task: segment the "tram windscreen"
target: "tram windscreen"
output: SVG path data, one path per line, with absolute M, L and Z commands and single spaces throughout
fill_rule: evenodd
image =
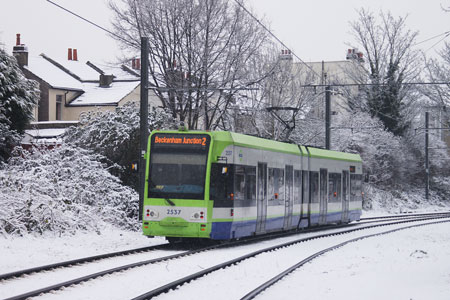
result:
M 204 190 L 206 173 L 207 155 L 209 143 L 209 138 L 206 147 L 196 147 L 192 145 L 182 145 L 174 146 L 173 143 L 167 147 L 163 145 L 153 145 L 151 150 L 150 157 L 149 184 L 148 187 L 148 196 L 152 198 L 196 199 L 204 199 Z

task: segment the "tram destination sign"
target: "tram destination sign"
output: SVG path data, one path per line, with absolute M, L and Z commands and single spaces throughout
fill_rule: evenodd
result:
M 210 135 L 194 134 L 185 134 L 161 133 L 157 133 L 152 136 L 152 143 L 153 147 L 157 148 L 161 147 L 166 148 L 166 147 L 175 148 L 179 148 L 204 149 L 209 146 L 210 139 Z

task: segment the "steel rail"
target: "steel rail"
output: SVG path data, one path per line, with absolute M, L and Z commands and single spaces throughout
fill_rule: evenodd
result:
M 360 218 L 360 221 L 370 220 L 379 219 L 401 218 L 414 217 L 429 216 L 433 216 L 439 214 L 450 214 L 450 211 L 442 211 L 444 212 L 425 213 L 417 213 L 413 214 L 407 213 L 396 215 L 392 215 L 373 217 L 368 217 Z
M 8 298 L 3 300 L 22 300 L 60 289 L 66 287 L 77 284 L 106 275 L 141 266 L 179 258 L 202 252 L 224 247 L 237 246 L 275 238 L 287 236 L 300 233 L 310 233 L 332 229 L 337 229 L 356 226 L 361 224 L 346 224 L 344 225 L 332 225 L 323 227 L 319 227 L 298 231 L 285 232 L 240 240 L 219 244 L 209 246 L 176 254 L 134 263 L 106 270 L 46 287 Z M 319 238 L 348 233 L 360 230 L 377 227 L 424 220 L 433 219 L 432 217 L 425 217 L 421 219 L 405 220 L 397 222 L 366 226 L 338 232 L 318 235 L 313 237 L 305 238 L 260 250 L 239 258 L 216 266 L 190 276 L 192 278 L 186 281 L 187 277 L 165 286 L 153 291 L 158 295 L 176 287 L 179 281 L 187 282 L 219 269 L 236 263 L 264 252 L 271 251 L 280 248 L 289 246 L 294 244 Z M 168 248 L 173 245 L 163 244 L 158 246 L 164 246 Z M 69 266 L 68 262 L 64 262 L 65 266 Z M 151 248 L 151 247 L 138 248 L 140 249 Z M 138 297 L 137 299 L 147 299 Z M 450 217 L 448 214 L 444 217 Z M 120 251 L 119 253 L 127 251 Z M 43 269 L 44 267 L 37 267 Z
M 47 271 L 58 268 L 69 267 L 74 265 L 78 265 L 83 264 L 88 262 L 92 262 L 108 258 L 116 257 L 117 256 L 128 255 L 142 252 L 146 252 L 154 250 L 164 249 L 169 247 L 169 244 L 162 244 L 160 245 L 150 246 L 133 249 L 109 253 L 87 257 L 60 262 L 41 266 L 20 270 L 3 274 L 0 274 L 0 280 L 6 280 L 25 275 L 38 272 Z
M 331 236 L 345 234 L 361 230 L 385 226 L 392 225 L 430 220 L 442 218 L 449 218 L 449 215 L 441 216 L 434 217 L 424 217 L 411 220 L 403 220 L 395 222 L 368 226 L 361 228 L 357 228 L 344 231 L 320 235 L 312 237 L 304 238 L 278 245 L 255 251 L 237 258 L 228 261 L 187 276 L 152 290 L 134 298 L 131 300 L 143 300 L 150 299 L 164 293 L 166 293 L 177 288 L 177 287 L 218 270 L 226 268 L 263 253 L 269 252 L 294 245 L 300 243 Z
M 219 244 L 209 246 L 176 254 L 153 259 L 138 262 L 117 267 L 81 277 L 28 292 L 4 299 L 5 300 L 23 300 L 56 290 L 73 285 L 79 284 L 86 281 L 114 273 L 141 266 L 179 258 L 206 251 L 218 248 L 241 245 L 271 239 L 278 237 L 282 237 L 298 233 L 297 231 L 293 232 L 286 232 L 262 236 L 244 240 L 240 240 Z M 29 273 L 43 271 L 45 267 L 49 270 L 54 269 L 54 265 L 58 265 L 60 263 L 21 271 L 23 276 L 25 273 L 22 271 L 27 271 Z M 323 230 L 323 228 L 314 228 L 304 232 L 313 232 Z M 77 260 L 67 262 L 63 262 L 64 266 L 70 266 L 69 262 L 79 261 Z M 168 244 L 162 244 L 168 249 L 174 245 Z M 341 228 L 344 226 L 329 226 L 328 228 Z M 20 271 L 13 273 L 19 273 Z
M 324 254 L 342 247 L 348 244 L 369 238 L 388 234 L 404 230 L 423 226 L 439 224 L 446 223 L 450 222 L 450 220 L 443 221 L 439 221 L 421 224 L 412 225 L 383 232 L 367 235 L 360 237 L 354 238 L 341 243 L 319 251 L 297 263 L 269 280 L 247 294 L 240 300 L 249 300 L 254 298 L 265 290 L 273 285 L 294 271 L 301 267 L 307 263 Z
M 0 280 L 6 280 L 34 273 L 52 270 L 58 268 L 62 268 L 87 263 L 118 256 L 127 255 L 161 249 L 170 249 L 172 246 L 168 244 L 160 244 L 162 245 L 151 246 L 109 253 L 87 257 L 40 266 L 11 272 L 3 274 L 0 274 Z M 330 229 L 344 228 L 355 224 L 343 224 L 339 225 L 329 225 L 315 228 L 301 229 L 298 231 L 290 231 L 279 234 L 269 236 L 269 238 L 276 238 L 276 237 L 294 234 L 299 232 L 306 233 L 315 232 Z M 385 219 L 401 218 L 434 215 L 437 213 L 429 213 L 427 214 L 420 214 L 398 215 L 363 218 L 359 221 L 381 219 Z M 255 240 L 259 242 L 259 239 Z M 446 212 L 441 213 L 445 214 Z

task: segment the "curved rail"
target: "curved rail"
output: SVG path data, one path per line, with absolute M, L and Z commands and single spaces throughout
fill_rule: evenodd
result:
M 324 254 L 331 251 L 342 247 L 350 243 L 373 237 L 384 235 L 392 233 L 403 230 L 424 226 L 437 224 L 446 223 L 450 222 L 450 220 L 443 221 L 431 222 L 429 223 L 412 225 L 383 232 L 378 233 L 355 238 L 319 251 L 297 263 L 264 283 L 240 299 L 243 300 L 248 300 L 252 299 L 261 293 L 265 290 L 273 285 L 297 269 L 301 267 L 307 263 Z
M 279 237 L 288 236 L 299 231 L 282 233 L 244 240 L 236 241 L 213 245 L 172 255 L 129 264 L 110 269 L 64 282 L 32 291 L 5 299 L 6 300 L 22 300 L 65 287 L 78 284 L 93 279 L 106 275 L 141 266 L 183 257 L 197 253 L 223 247 L 236 246 Z M 348 233 L 360 230 L 377 227 L 440 218 L 450 217 L 450 213 L 446 215 L 438 214 L 438 216 L 432 217 L 426 217 L 409 220 L 360 227 L 333 233 L 322 234 L 312 237 L 299 239 L 294 241 L 263 249 L 215 266 L 173 282 L 149 292 L 133 299 L 147 299 L 168 291 L 183 283 L 188 282 L 219 269 L 238 263 L 248 258 L 253 257 L 261 253 L 270 251 L 289 246 L 295 244 L 319 238 Z M 168 248 L 173 246 L 168 244 L 158 245 L 160 246 L 147 247 L 91 257 L 83 259 L 66 262 L 15 272 L 9 274 L 17 273 L 15 276 L 22 271 L 21 275 L 56 268 L 60 264 L 67 266 L 71 264 L 80 263 L 91 261 L 95 258 L 99 259 L 126 254 L 131 251 L 135 252 L 140 249 L 154 249 L 157 247 Z M 326 229 L 337 229 L 356 225 L 354 224 L 343 226 L 331 226 L 314 228 L 300 231 L 303 233 L 320 231 Z
M 398 215 L 391 215 L 374 217 L 370 217 L 360 218 L 360 221 L 370 220 L 381 219 L 401 218 L 416 217 L 430 216 L 434 216 L 440 214 L 450 214 L 450 211 L 442 211 L 444 212 L 425 213 L 418 213 L 414 214 L 406 213 Z
M 33 273 L 52 270 L 53 269 L 72 266 L 82 264 L 84 263 L 97 261 L 103 259 L 110 258 L 123 255 L 127 255 L 137 253 L 146 252 L 154 250 L 158 250 L 168 248 L 169 244 L 163 244 L 161 245 L 151 246 L 121 251 L 104 254 L 98 255 L 77 259 L 61 262 L 40 266 L 22 270 L 20 270 L 4 274 L 0 274 L 0 280 L 6 280 L 17 277 Z
M 152 290 L 132 299 L 133 300 L 141 300 L 150 299 L 161 294 L 168 292 L 173 289 L 176 289 L 177 287 L 213 272 L 236 264 L 265 252 L 268 252 L 300 243 L 325 237 L 328 237 L 336 235 L 345 234 L 361 230 L 378 227 L 392 225 L 436 219 L 443 218 L 450 218 L 448 214 L 444 216 L 440 215 L 436 217 L 425 217 L 412 220 L 403 220 L 395 222 L 368 226 L 361 228 L 357 228 L 344 231 L 320 235 L 312 237 L 304 238 L 289 242 L 274 246 L 259 250 L 214 266 L 172 282 Z

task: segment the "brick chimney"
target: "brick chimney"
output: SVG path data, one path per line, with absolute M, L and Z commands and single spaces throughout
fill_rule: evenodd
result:
M 111 83 L 113 82 L 114 76 L 115 75 L 110 75 L 100 74 L 99 82 L 99 86 L 103 88 L 106 88 L 110 87 Z
M 68 48 L 68 60 L 71 61 L 73 60 L 72 49 L 73 48 Z
M 134 70 L 140 70 L 141 66 L 141 62 L 140 58 L 132 58 L 131 63 L 131 68 Z
M 22 44 L 21 43 L 20 34 L 16 34 L 16 44 L 13 48 L 13 55 L 16 59 L 20 67 L 28 66 L 28 49 L 26 45 Z

